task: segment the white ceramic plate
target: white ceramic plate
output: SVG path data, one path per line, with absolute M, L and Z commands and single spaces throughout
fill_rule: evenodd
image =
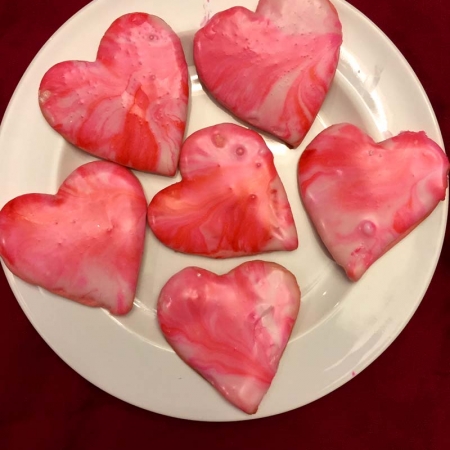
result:
M 432 139 L 443 145 L 436 119 L 422 87 L 404 58 L 382 32 L 360 13 L 343 0 L 333 0 L 339 11 L 345 36 L 338 71 L 325 104 L 300 150 L 289 150 L 282 144 L 268 140 L 291 203 L 300 239 L 298 251 L 268 254 L 258 257 L 282 264 L 296 275 L 303 293 L 300 315 L 272 386 L 254 417 L 268 416 L 299 407 L 332 391 L 360 372 L 382 353 L 404 327 L 418 306 L 432 277 L 442 244 L 446 221 L 447 203 L 443 203 L 410 235 L 378 261 L 358 283 L 349 282 L 341 271 L 330 259 L 315 234 L 302 207 L 297 190 L 296 167 L 303 146 L 325 127 L 337 122 L 348 121 L 362 127 L 378 141 L 404 130 L 425 130 Z M 247 416 L 229 404 L 206 382 L 178 358 L 168 346 L 159 330 L 155 316 L 155 307 L 159 291 L 170 276 L 188 265 L 197 265 L 222 274 L 250 257 L 218 261 L 175 253 L 161 245 L 148 230 L 135 308 L 126 318 L 114 318 L 102 310 L 88 308 L 50 294 L 42 289 L 26 284 L 6 270 L 7 277 L 20 304 L 37 330 L 60 357 L 85 378 L 116 397 L 149 410 L 176 417 L 214 421 L 245 420 Z M 101 36 L 116 17 L 129 12 L 141 11 L 158 15 L 168 22 L 181 37 L 190 67 L 192 98 L 187 134 L 216 123 L 233 121 L 230 115 L 215 105 L 202 91 L 192 61 L 192 39 L 195 32 L 213 13 L 240 4 L 254 10 L 258 0 L 98 0 L 88 5 L 65 24 L 48 42 L 33 61 L 17 88 L 3 121 L 0 138 L 0 207 L 15 196 L 31 192 L 54 193 L 67 175 L 78 166 L 94 159 L 70 145 L 47 125 L 38 108 L 37 93 L 41 77 L 53 64 L 66 59 L 94 59 Z M 137 172 L 149 201 L 154 194 L 175 180 Z

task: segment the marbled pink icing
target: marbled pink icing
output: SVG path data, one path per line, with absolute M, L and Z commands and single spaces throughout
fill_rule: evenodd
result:
M 109 28 L 100 42 L 96 62 L 74 61 L 62 62 L 51 68 L 42 79 L 39 91 L 39 101 L 42 112 L 50 125 L 70 142 L 96 156 L 139 170 L 168 175 L 175 175 L 186 122 L 188 95 L 188 81 L 187 66 L 179 38 L 165 22 L 157 17 L 142 13 L 132 13 L 118 18 Z
M 106 308 L 113 314 L 125 314 L 132 309 L 143 250 L 146 221 L 146 199 L 139 181 L 128 169 L 109 162 L 98 161 L 79 167 L 64 181 L 56 195 L 30 194 L 20 196 L 7 203 L 0 212 L 0 255 L 8 268 L 16 275 L 29 283 L 40 286 L 54 293 L 87 305 Z
M 445 199 L 449 163 L 444 151 L 423 132 L 405 132 L 378 144 L 354 125 L 340 124 L 329 127 L 318 135 L 308 146 L 300 158 L 298 170 L 299 189 L 305 207 L 311 218 L 320 237 L 336 262 L 344 268 L 349 278 L 356 281 L 383 254 L 403 238 L 431 213 L 440 201 Z
M 179 356 L 206 379 L 228 400 L 246 413 L 255 413 L 263 397 L 269 388 L 297 317 L 300 304 L 300 291 L 294 275 L 281 266 L 274 263 L 253 261 L 242 264 L 227 274 L 222 276 L 194 267 L 186 268 L 172 277 L 162 289 L 158 303 L 158 318 L 163 334 Z
M 216 14 L 194 37 L 194 58 L 199 77 L 205 86 L 218 101 L 237 116 L 253 125 L 274 135 L 294 147 L 298 146 L 311 126 L 324 100 L 334 76 L 338 61 L 342 35 L 341 26 L 335 7 L 327 0 L 260 0 L 255 14 L 242 7 L 235 7 Z
M 156 237 L 166 245 L 178 251 L 218 258 L 253 254 L 277 250 L 294 250 L 298 244 L 297 234 L 290 206 L 283 186 L 273 162 L 273 156 L 261 137 L 255 132 L 233 124 L 221 124 L 200 130 L 188 137 L 183 146 L 180 159 L 180 170 L 183 180 L 159 192 L 150 203 L 148 210 L 148 222 Z

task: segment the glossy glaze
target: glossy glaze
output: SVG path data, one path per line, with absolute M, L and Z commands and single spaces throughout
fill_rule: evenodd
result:
M 235 7 L 216 14 L 194 37 L 194 58 L 199 77 L 205 86 L 218 101 L 237 116 L 253 125 L 274 135 L 294 147 L 298 146 L 311 126 L 324 100 L 334 76 L 338 61 L 342 35 L 341 26 L 335 7 L 327 0 L 260 0 L 255 14 L 244 7 Z
M 159 192 L 152 200 L 148 209 L 148 222 L 156 237 L 166 245 L 178 251 L 218 258 L 247 255 L 276 250 L 294 250 L 298 244 L 296 229 L 286 194 L 273 162 L 273 156 L 261 137 L 255 132 L 233 124 L 221 124 L 203 129 L 191 135 L 184 143 L 180 159 L 180 170 L 183 180 Z
M 442 149 L 422 132 L 403 132 L 397 136 L 377 144 L 361 130 L 351 124 L 338 124 L 330 127 L 317 136 L 308 146 L 300 158 L 298 170 L 299 187 L 303 202 L 322 240 L 337 263 L 343 267 L 350 279 L 357 281 L 375 261 L 394 245 L 402 239 L 430 214 L 440 201 L 445 199 L 449 162 Z
M 245 412 L 251 414 L 255 413 L 274 377 L 297 316 L 300 304 L 300 291 L 294 275 L 278 264 L 259 261 L 252 261 L 241 265 L 223 276 L 195 267 L 186 268 L 172 277 L 162 289 L 158 303 L 158 318 L 163 334 L 180 357 L 214 386 L 226 399 Z
M 123 15 L 113 23 L 102 38 L 95 62 L 68 61 L 57 64 L 48 71 L 42 79 L 39 91 L 39 103 L 43 114 L 50 125 L 70 142 L 96 156 L 139 170 L 158 173 L 164 175 L 173 175 L 176 171 L 181 143 L 184 135 L 187 110 L 188 94 L 187 66 L 179 38 L 166 23 L 157 17 L 141 13 Z
M 79 167 L 62 184 L 56 195 L 30 194 L 19 196 L 7 203 L 0 212 L 0 255 L 7 266 L 15 275 L 32 284 L 40 286 L 54 293 L 86 305 L 106 308 L 113 314 L 125 314 L 132 309 L 143 250 L 145 231 L 146 200 L 141 185 L 135 176 L 127 169 L 109 162 L 98 161 Z

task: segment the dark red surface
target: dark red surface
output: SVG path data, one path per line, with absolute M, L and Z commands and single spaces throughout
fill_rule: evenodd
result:
M 18 305 L 2 273 L 0 277 L 0 298 L 3 312 L 0 329 L 0 449 L 67 450 L 158 448 L 188 448 L 228 449 L 233 448 L 364 449 L 426 450 L 450 448 L 450 237 L 447 231 L 444 247 L 436 272 L 425 298 L 410 323 L 385 353 L 353 380 L 331 394 L 305 407 L 274 417 L 242 423 L 198 423 L 170 418 L 145 411 L 127 404 L 105 393 L 85 380 L 63 362 L 47 345 L 33 328 Z M 447 0 L 351 0 L 352 4 L 362 11 L 391 38 L 408 60 L 423 84 L 437 115 L 446 144 L 450 148 L 450 88 L 449 84 L 450 58 L 450 10 Z M 0 113 L 1 117 L 21 76 L 39 49 L 58 27 L 88 2 L 84 0 L 0 0 Z M 10 148 L 1 148 L 1 152 L 14 151 Z

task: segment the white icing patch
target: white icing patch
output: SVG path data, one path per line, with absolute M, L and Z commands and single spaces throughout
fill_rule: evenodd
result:
M 50 97 L 52 95 L 51 91 L 48 90 L 44 90 L 39 92 L 39 100 L 40 104 L 44 104 Z

